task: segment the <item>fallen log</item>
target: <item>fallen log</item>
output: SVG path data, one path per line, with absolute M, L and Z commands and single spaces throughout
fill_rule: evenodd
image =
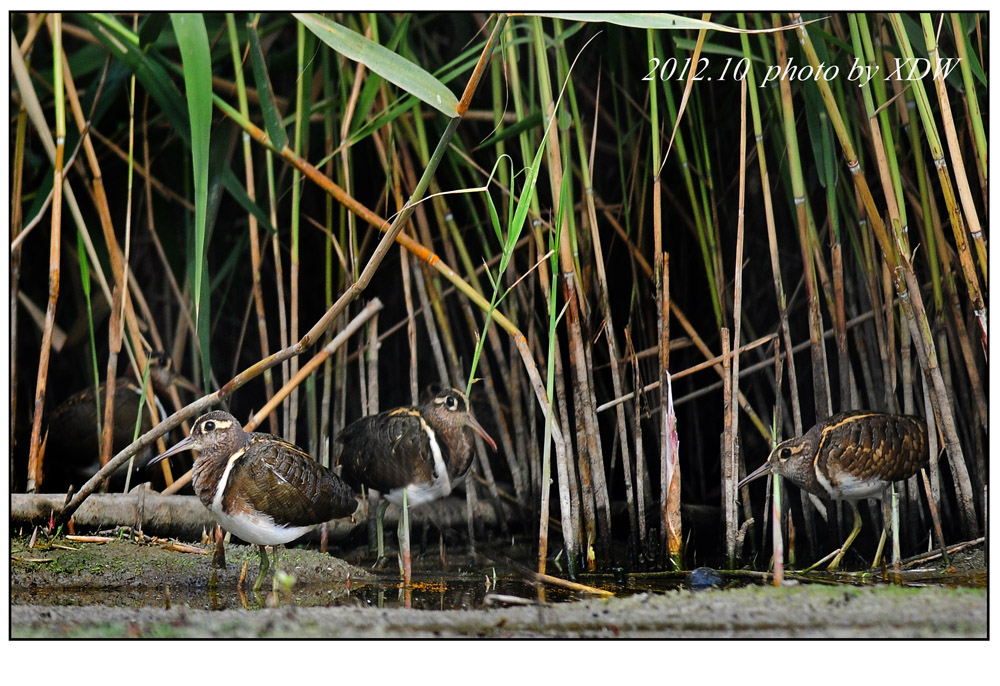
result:
M 78 532 L 107 530 L 120 526 L 127 526 L 142 530 L 144 534 L 200 542 L 203 532 L 210 532 L 216 524 L 214 517 L 195 495 L 162 495 L 154 492 L 138 489 L 128 494 L 93 493 L 73 515 L 74 530 Z M 12 530 L 37 526 L 48 527 L 53 512 L 58 513 L 65 502 L 65 494 L 16 494 L 11 494 L 10 522 Z M 466 498 L 450 497 L 423 506 L 411 511 L 410 519 L 413 526 L 428 520 L 439 528 L 452 527 L 465 531 Z M 327 536 L 330 541 L 344 541 L 357 530 L 366 526 L 366 504 L 362 501 L 352 518 L 329 521 Z M 488 526 L 497 524 L 497 513 L 494 504 L 488 501 L 479 501 L 474 511 L 476 520 Z M 384 519 L 387 529 L 398 521 L 399 507 L 390 504 Z M 320 540 L 318 527 L 298 540 L 303 541 Z M 501 503 L 505 518 L 511 519 L 513 508 Z

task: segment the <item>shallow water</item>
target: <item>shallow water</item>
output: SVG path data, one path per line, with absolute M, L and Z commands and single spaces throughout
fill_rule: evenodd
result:
M 502 607 L 572 602 L 595 597 L 591 594 L 537 584 L 511 573 L 487 574 L 428 574 L 415 577 L 409 589 L 405 589 L 401 581 L 385 574 L 348 585 L 341 583 L 297 583 L 273 596 L 271 577 L 267 578 L 259 594 L 249 589 L 249 582 L 244 589 L 223 582 L 211 589 L 207 583 L 165 584 L 112 589 L 87 586 L 14 586 L 11 590 L 11 604 L 43 606 L 93 606 L 127 608 L 170 608 L 176 605 L 202 610 L 260 609 L 268 606 L 390 608 L 409 608 L 417 610 L 479 610 Z M 916 569 L 902 572 L 899 584 L 877 573 L 862 572 L 840 573 L 812 573 L 806 581 L 792 573 L 787 576 L 789 583 L 881 587 L 987 588 L 987 573 L 980 570 L 947 573 L 934 569 Z M 645 593 L 670 594 L 686 587 L 683 574 L 627 574 L 622 585 L 611 575 L 580 575 L 581 583 L 611 592 L 619 598 Z M 722 588 L 730 590 L 754 585 L 769 586 L 770 580 L 725 575 Z
M 445 556 L 432 553 L 416 556 L 413 562 L 413 583 L 403 589 L 394 555 L 381 569 L 370 569 L 371 557 L 366 548 L 337 553 L 348 560 L 304 549 L 284 550 L 280 553 L 283 584 L 277 593 L 272 592 L 273 575 L 266 577 L 259 595 L 250 589 L 259 564 L 256 547 L 227 545 L 228 564 L 222 569 L 213 569 L 207 547 L 188 547 L 193 553 L 180 553 L 167 546 L 119 539 L 97 544 L 52 539 L 29 549 L 24 539 L 12 539 L 11 604 L 36 606 L 168 609 L 177 606 L 209 611 L 252 609 L 280 606 L 444 610 L 488 610 L 496 608 L 569 603 L 600 596 L 535 581 L 521 561 L 531 553 L 525 546 L 509 547 L 488 556 L 454 550 Z M 988 577 L 981 547 L 952 559 L 952 565 L 927 563 L 894 576 L 891 571 L 786 573 L 786 584 L 805 586 L 943 588 L 986 588 Z M 620 568 L 610 573 L 576 575 L 577 582 L 624 599 L 640 594 L 668 595 L 691 587 L 685 572 L 628 573 Z M 733 590 L 749 586 L 771 586 L 771 575 L 747 570 L 708 572 L 722 589 Z M 549 566 L 553 575 L 566 576 L 556 563 Z M 243 573 L 248 577 L 241 589 L 239 579 Z
M 490 560 L 449 550 L 446 562 L 433 553 L 415 558 L 412 587 L 402 590 L 395 561 L 380 571 L 371 570 L 368 552 L 324 554 L 299 548 L 280 553 L 281 569 L 297 579 L 274 595 L 269 575 L 260 594 L 240 590 L 238 581 L 245 567 L 251 584 L 259 564 L 255 547 L 227 546 L 227 567 L 215 570 L 207 547 L 188 546 L 186 553 L 160 543 L 117 540 L 98 545 L 58 539 L 40 542 L 32 549 L 24 538 L 11 540 L 11 636 L 24 638 L 137 636 L 148 637 L 400 638 L 445 636 L 458 637 L 857 637 L 859 632 L 878 637 L 980 637 L 986 635 L 986 566 L 981 544 L 973 557 L 953 562 L 951 567 L 927 565 L 903 573 L 901 589 L 878 573 L 813 574 L 801 582 L 789 573 L 787 587 L 773 588 L 764 573 L 744 571 L 722 573 L 724 590 L 690 591 L 682 573 L 635 573 L 579 574 L 577 582 L 613 592 L 613 599 L 528 581 L 521 563 L 492 564 L 506 559 L 498 552 Z M 514 560 L 527 559 L 520 551 L 505 548 Z M 565 575 L 554 563 L 549 572 Z
M 404 589 L 400 581 L 387 578 L 379 578 L 356 583 L 349 589 L 342 583 L 326 584 L 296 583 L 289 589 L 279 589 L 277 604 L 304 607 L 334 607 L 409 608 L 423 610 L 475 610 L 507 605 L 534 604 L 540 602 L 564 602 L 582 599 L 586 594 L 555 588 L 537 589 L 533 584 L 513 575 L 490 576 L 488 583 L 486 575 L 440 575 L 415 578 L 409 589 Z M 273 583 L 269 576 L 256 596 L 247 584 L 242 590 L 233 584 L 219 584 L 214 590 L 203 584 L 141 586 L 112 589 L 83 586 L 14 586 L 11 590 L 11 604 L 45 606 L 92 606 L 131 608 L 166 608 L 181 605 L 200 610 L 255 609 L 268 605 Z

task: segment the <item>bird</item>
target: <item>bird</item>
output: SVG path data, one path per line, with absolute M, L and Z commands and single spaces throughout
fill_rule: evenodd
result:
M 43 459 L 44 468 L 42 482 L 48 492 L 64 492 L 71 487 L 78 488 L 100 470 L 101 437 L 98 432 L 98 403 L 95 399 L 95 387 L 90 387 L 69 397 L 47 414 L 47 428 L 43 450 L 48 459 Z M 126 376 L 115 379 L 112 456 L 133 442 L 142 393 L 142 383 Z M 154 390 L 159 416 L 163 418 L 166 414 L 158 396 L 164 394 L 171 385 L 190 387 L 190 383 L 174 374 L 170 358 L 160 351 L 149 354 L 149 382 Z M 119 491 L 124 485 L 128 468 L 124 466 L 109 478 L 111 486 Z M 140 421 L 139 436 L 153 427 L 148 412 L 143 409 Z M 96 387 L 100 403 L 100 420 L 104 418 L 105 384 Z M 136 478 L 144 457 L 134 461 L 132 477 Z
M 213 411 L 199 417 L 193 425 L 189 436 L 154 458 L 149 465 L 186 450 L 198 451 L 193 468 L 192 480 L 195 493 L 223 528 L 240 538 L 259 547 L 260 570 L 252 590 L 258 591 L 268 570 L 266 546 L 274 546 L 274 568 L 278 570 L 278 546 L 296 539 L 323 522 L 353 515 L 358 503 L 351 488 L 338 476 L 299 447 L 272 434 L 245 431 L 235 416 L 223 411 Z
M 882 499 L 884 487 L 895 481 L 905 480 L 916 474 L 929 455 L 925 421 L 919 417 L 864 411 L 851 411 L 834 415 L 814 426 L 802 436 L 778 443 L 771 452 L 767 461 L 737 484 L 740 488 L 769 473 L 778 473 L 800 488 L 819 497 L 849 502 L 854 514 L 853 529 L 828 567 L 835 571 L 861 529 L 862 522 L 857 506 L 857 500 L 871 498 Z
M 475 432 L 496 452 L 496 443 L 475 419 L 465 394 L 453 387 L 442 390 L 422 405 L 415 407 L 400 407 L 362 418 L 347 426 L 337 437 L 344 446 L 340 460 L 346 481 L 379 491 L 388 502 L 402 506 L 404 491 L 408 508 L 418 506 L 449 495 L 456 484 L 464 479 L 472 463 Z M 383 502 L 377 512 L 378 548 L 379 560 L 383 558 L 382 518 L 387 503 Z

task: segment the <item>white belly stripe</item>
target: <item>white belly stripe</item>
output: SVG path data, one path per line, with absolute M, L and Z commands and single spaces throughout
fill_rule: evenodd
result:
M 218 514 L 224 514 L 223 509 L 223 498 L 230 474 L 235 461 L 245 454 L 247 448 L 241 448 L 232 455 L 228 460 L 227 464 L 221 477 L 212 501 L 212 510 Z
M 835 492 L 834 491 L 833 484 L 826 477 L 818 465 L 814 463 L 814 472 L 818 482 L 825 490 L 828 498 L 832 498 Z
M 435 486 L 441 489 L 444 495 L 450 494 L 451 490 L 451 486 L 446 464 L 445 464 L 435 433 L 422 417 L 418 417 L 422 428 L 427 436 L 429 441 L 434 460 L 435 470 L 435 476 L 434 480 Z
M 422 417 L 417 416 L 423 431 L 427 435 L 434 462 L 434 476 L 430 484 L 416 483 L 408 485 L 405 489 L 407 496 L 407 503 L 410 508 L 445 497 L 451 493 L 452 487 L 446 465 L 435 433 Z M 388 501 L 401 506 L 403 488 L 398 488 L 385 495 Z

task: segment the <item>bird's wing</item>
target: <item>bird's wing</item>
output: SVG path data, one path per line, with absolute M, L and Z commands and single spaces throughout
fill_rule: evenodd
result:
M 353 514 L 357 504 L 351 488 L 335 474 L 321 465 L 309 454 L 287 441 L 264 434 L 251 434 L 251 441 L 256 444 L 263 438 L 267 439 L 267 450 L 261 451 L 258 459 L 237 462 L 230 478 L 234 483 L 238 480 L 251 479 L 254 487 L 240 489 L 251 506 L 258 510 L 271 513 L 283 513 L 278 524 L 294 526 L 306 526 Z
M 340 460 L 344 467 L 344 474 L 347 479 L 385 493 L 406 486 L 416 480 L 428 482 L 432 481 L 435 473 L 435 461 L 425 423 L 415 409 L 400 408 L 358 420 L 346 428 L 338 438 L 345 446 Z M 445 446 L 442 441 L 437 441 L 446 464 Z
M 880 413 L 851 413 L 829 420 L 823 438 L 828 462 L 859 478 L 871 478 L 894 481 L 906 479 L 915 474 L 927 457 L 926 431 L 922 421 L 913 417 Z

